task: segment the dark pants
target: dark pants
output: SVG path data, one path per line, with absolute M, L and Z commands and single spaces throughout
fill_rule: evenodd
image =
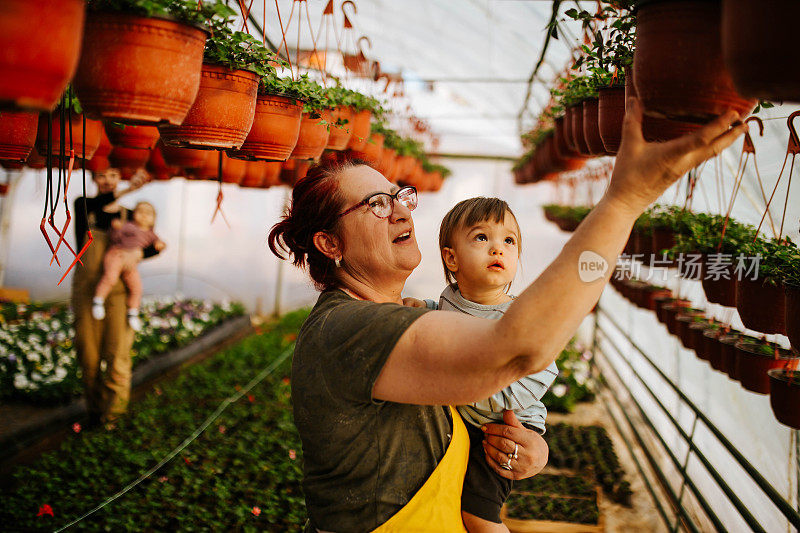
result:
M 483 519 L 501 524 L 500 511 L 511 491 L 514 481 L 499 476 L 486 461 L 485 454 L 482 444 L 485 435 L 480 429 L 465 421 L 470 440 L 469 459 L 462 492 L 462 510 Z

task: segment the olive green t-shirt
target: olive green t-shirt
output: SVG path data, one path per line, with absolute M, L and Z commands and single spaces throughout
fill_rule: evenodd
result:
M 295 422 L 302 440 L 304 456 L 304 489 L 311 525 L 320 530 L 338 532 L 368 532 L 385 522 L 407 503 L 426 480 L 444 455 L 450 439 L 452 424 L 446 407 L 412 405 L 372 400 L 373 386 L 396 342 L 413 321 L 429 310 L 390 303 L 379 303 L 357 300 L 338 290 L 323 292 L 298 335 L 292 366 L 292 396 Z

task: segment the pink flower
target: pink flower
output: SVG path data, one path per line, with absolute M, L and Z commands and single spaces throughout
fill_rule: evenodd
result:
M 226 426 L 222 425 L 220 425 L 219 428 L 218 427 L 220 433 L 223 434 L 226 432 Z
M 251 511 L 252 514 L 257 517 L 258 516 L 261 514 L 261 510 L 259 507 L 255 506 L 254 506 Z
M 294 449 L 290 449 L 289 452 L 289 457 L 291 460 L 295 460 L 296 458 L 296 452 Z
M 43 504 L 39 509 L 38 512 L 37 517 L 40 517 L 45 515 L 49 515 L 52 517 L 55 515 L 51 506 L 47 504 Z
M 72 426 L 72 428 L 73 432 L 78 433 L 80 432 L 82 428 L 80 424 L 78 423 L 74 423 Z
M 166 482 L 168 479 L 168 477 L 166 476 L 162 476 L 158 478 L 158 481 L 162 483 Z

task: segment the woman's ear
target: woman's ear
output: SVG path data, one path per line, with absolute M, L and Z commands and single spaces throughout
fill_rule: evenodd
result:
M 329 233 L 320 231 L 314 234 L 313 241 L 314 246 L 323 254 L 332 260 L 341 259 L 342 255 L 342 251 L 339 244 L 339 239 L 335 236 Z
M 455 254 L 452 248 L 446 247 L 442 247 L 441 252 L 443 261 L 447 269 L 451 272 L 455 274 L 458 270 L 458 262 Z

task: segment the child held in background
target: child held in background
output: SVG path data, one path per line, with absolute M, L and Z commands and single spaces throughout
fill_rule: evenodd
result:
M 406 305 L 423 306 L 466 313 L 475 316 L 499 320 L 515 298 L 507 293 L 515 276 L 520 250 L 520 230 L 516 219 L 506 202 L 496 198 L 479 197 L 462 201 L 447 213 L 441 224 L 439 242 L 447 286 L 442 293 L 438 303 L 427 299 L 424 303 L 412 298 L 404 299 Z M 499 475 L 486 461 L 483 445 L 484 435 L 480 427 L 489 423 L 504 423 L 503 410 L 512 410 L 522 425 L 544 434 L 547 410 L 540 400 L 558 375 L 558 370 L 554 362 L 547 369 L 519 380 L 485 400 L 456 408 L 465 421 L 470 438 L 469 460 L 462 493 L 462 518 L 469 533 L 507 531 L 500 518 L 500 511 L 512 488 L 512 481 Z M 499 465 L 507 470 L 513 470 L 513 454 L 509 454 L 508 462 Z
M 93 299 L 92 314 L 96 320 L 102 320 L 105 316 L 105 300 L 118 280 L 122 280 L 127 289 L 128 324 L 135 331 L 139 331 L 142 325 L 139 315 L 139 307 L 142 297 L 142 283 L 137 267 L 143 256 L 143 249 L 152 245 L 159 252 L 165 248 L 165 243 L 161 241 L 153 231 L 156 215 L 154 207 L 149 202 L 139 202 L 132 212 L 132 221 L 113 220 L 109 234 L 109 245 L 103 260 L 104 273 L 97 285 Z

